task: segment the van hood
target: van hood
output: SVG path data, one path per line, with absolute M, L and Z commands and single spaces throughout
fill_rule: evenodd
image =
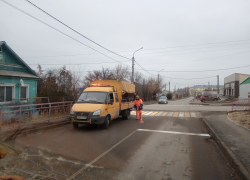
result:
M 83 103 L 78 103 L 74 104 L 72 108 L 74 112 L 93 112 L 97 110 L 101 109 L 104 104 L 99 104 Z

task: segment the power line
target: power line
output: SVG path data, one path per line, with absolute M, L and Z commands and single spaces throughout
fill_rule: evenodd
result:
M 52 18 L 65 26 L 79 35 L 90 41 L 95 44 L 104 49 L 114 54 L 123 58 L 131 60 L 128 58 L 123 56 L 108 49 L 94 41 L 85 36 L 72 28 L 56 18 L 44 10 L 39 7 L 28 0 L 26 0 L 26 1 L 38 9 L 46 14 Z
M 99 51 L 85 44 L 69 35 L 67 35 L 67 34 L 52 26 L 37 18 L 28 13 L 13 5 L 9 3 L 4 0 L 1 0 L 1 1 L 17 10 L 27 15 L 43 24 L 53 29 L 66 36 L 72 39 L 85 46 L 105 56 L 119 63 L 124 64 L 122 63 L 121 62 L 114 59 Z M 127 66 L 129 65 L 123 64 Z
M 175 46 L 162 48 L 156 48 L 150 50 L 153 50 L 158 49 L 173 48 L 183 47 L 196 46 L 204 45 L 215 44 L 229 43 L 234 42 L 249 41 L 250 39 L 245 39 L 247 40 L 242 40 L 228 41 L 221 42 L 209 43 L 200 44 L 188 45 Z M 149 49 L 144 49 L 147 50 Z
M 250 65 L 247 65 L 243 66 L 229 68 L 219 69 L 207 70 L 193 71 L 160 71 L 163 72 L 188 72 L 186 73 L 200 72 L 215 71 L 227 70 L 231 69 L 235 69 L 247 67 L 250 67 Z M 157 70 L 148 70 L 146 71 L 150 71 L 159 72 Z
M 184 61 L 175 62 L 163 63 L 156 63 L 159 64 L 168 64 L 181 63 L 192 62 L 197 61 L 201 61 L 210 59 L 223 57 L 230 56 L 238 54 L 249 53 L 249 51 L 246 51 L 242 52 L 231 54 L 220 56 L 213 57 L 209 58 L 205 58 L 196 60 Z M 149 63 L 147 64 L 143 64 L 145 65 L 156 64 L 154 63 Z
M 52 57 L 61 57 L 74 56 L 89 55 L 96 55 L 100 53 L 90 53 L 88 54 L 76 54 L 60 55 L 48 56 L 44 56 L 28 57 L 22 57 L 25 58 L 37 58 Z M 231 44 L 229 45 L 218 46 L 206 47 L 197 48 L 187 49 L 178 50 L 168 51 L 163 51 L 166 52 L 171 52 L 180 51 L 184 51 L 196 49 L 211 48 L 221 47 L 226 46 L 241 45 L 243 44 Z M 148 54 L 153 54 L 151 53 L 140 53 L 141 55 Z M 132 52 L 130 51 L 118 51 L 121 52 Z M 162 52 L 154 52 L 157 53 L 164 53 Z M 248 43 L 242 43 L 245 44 L 250 44 Z M 149 49 L 143 49 L 146 50 L 151 50 Z M 161 48 L 159 49 L 163 49 L 165 48 Z
M 239 49 L 250 48 L 250 47 L 244 47 L 240 48 L 235 48 L 231 49 L 233 48 L 229 49 L 221 49 L 213 50 L 203 51 L 189 52 L 184 53 L 172 54 L 167 54 L 152 56 L 138 56 L 141 57 L 150 57 L 148 58 L 157 57 L 170 56 L 179 55 L 188 54 L 201 53 L 205 52 L 218 51 L 232 50 Z

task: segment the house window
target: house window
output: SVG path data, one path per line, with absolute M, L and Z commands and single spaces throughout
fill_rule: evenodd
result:
M 27 102 L 28 97 L 29 99 L 28 94 L 28 86 L 21 86 L 20 89 L 20 101 L 25 102 Z
M 11 102 L 14 98 L 13 96 L 14 92 L 13 94 L 14 90 L 14 87 L 12 86 L 0 86 L 0 102 Z

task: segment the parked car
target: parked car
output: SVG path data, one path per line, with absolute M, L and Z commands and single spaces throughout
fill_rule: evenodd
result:
M 168 100 L 166 96 L 161 96 L 158 101 L 158 104 L 168 104 Z
M 208 101 L 216 101 L 220 99 L 219 97 L 207 95 L 202 95 L 204 96 L 201 96 L 200 100 L 201 102 Z

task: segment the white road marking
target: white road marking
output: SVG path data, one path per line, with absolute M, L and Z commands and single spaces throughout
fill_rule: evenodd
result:
M 136 130 L 121 140 L 113 146 L 100 155 L 89 163 L 87 164 L 82 168 L 73 174 L 73 175 L 66 179 L 66 180 L 70 180 L 74 178 L 87 168 L 89 167 L 94 163 L 105 155 L 113 149 L 120 144 L 125 140 L 134 134 L 137 130 Z
M 147 115 L 146 116 L 151 114 L 155 111 L 151 111 L 145 114 L 143 115 Z
M 188 135 L 192 135 L 201 136 L 210 137 L 210 135 L 209 134 L 205 134 L 193 133 L 177 132 L 173 131 L 166 131 L 156 130 L 142 129 L 136 129 L 139 131 L 155 132 L 164 133 L 177 134 Z
M 193 112 L 190 113 L 191 117 L 196 117 L 195 113 Z
M 160 112 L 155 115 L 155 116 L 159 116 L 163 114 L 163 112 Z
M 172 116 L 174 112 L 170 112 L 166 115 L 168 116 Z
M 168 106 L 194 106 L 192 107 L 196 106 L 194 107 L 200 106 L 204 106 L 202 105 L 172 105 L 168 104 Z
M 180 112 L 179 115 L 179 117 L 184 117 L 184 112 Z

